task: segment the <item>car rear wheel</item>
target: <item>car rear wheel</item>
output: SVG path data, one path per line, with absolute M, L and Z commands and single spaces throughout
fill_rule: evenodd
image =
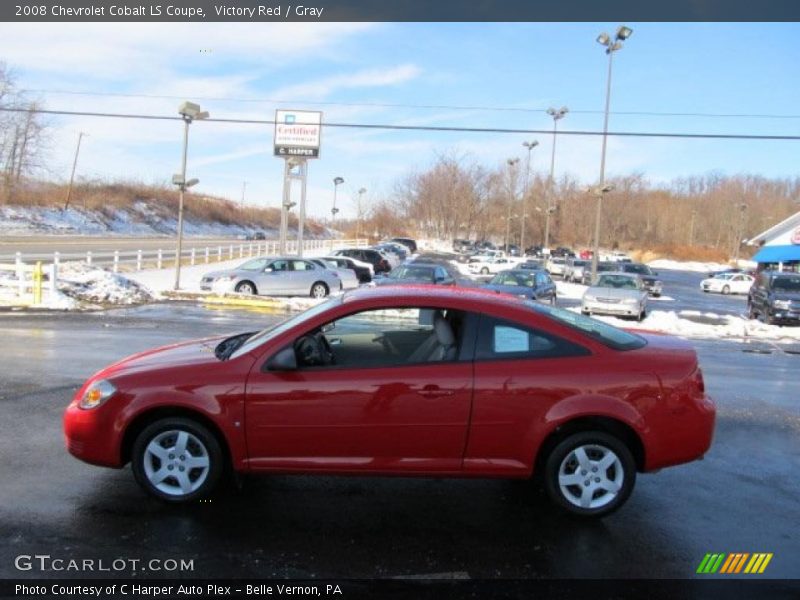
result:
M 571 514 L 584 517 L 600 517 L 612 513 L 626 502 L 634 486 L 636 475 L 635 461 L 628 447 L 617 438 L 604 432 L 588 431 L 574 434 L 561 441 L 548 456 L 545 465 L 545 490 L 553 502 Z
M 255 285 L 249 281 L 242 281 L 236 285 L 235 290 L 236 292 L 249 295 L 255 295 L 257 292 Z
M 192 419 L 177 417 L 172 417 L 159 420 L 146 427 L 137 437 L 132 448 L 132 470 L 139 485 L 150 494 L 166 501 L 174 503 L 187 502 L 208 495 L 216 485 L 223 470 L 223 453 L 217 440 L 209 430 Z
M 329 292 L 328 288 L 326 284 L 322 282 L 317 282 L 312 285 L 310 292 L 311 297 L 318 298 L 323 298 L 327 296 Z

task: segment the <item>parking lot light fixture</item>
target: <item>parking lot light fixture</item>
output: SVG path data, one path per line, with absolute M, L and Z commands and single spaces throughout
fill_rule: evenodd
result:
M 334 186 L 334 190 L 333 205 L 331 211 L 332 216 L 331 220 L 332 226 L 335 221 L 336 215 L 340 210 L 336 207 L 338 186 L 344 182 L 344 178 L 336 176 L 333 180 Z
M 506 226 L 505 237 L 504 239 L 505 251 L 508 252 L 508 248 L 510 232 L 510 226 L 512 207 L 514 203 L 516 194 L 515 191 L 516 184 L 515 177 L 515 167 L 519 162 L 519 158 L 511 158 L 506 160 L 509 167 L 509 197 L 507 205 Z
M 599 252 L 600 227 L 602 211 L 602 200 L 605 193 L 605 172 L 608 128 L 612 74 L 613 54 L 623 47 L 623 41 L 627 40 L 633 33 L 632 29 L 623 25 L 618 28 L 614 40 L 606 33 L 601 33 L 597 38 L 597 42 L 605 47 L 605 51 L 608 56 L 606 93 L 602 142 L 600 173 L 597 196 L 594 238 L 594 252 L 592 260 L 592 279 L 596 278 Z
M 524 249 L 525 220 L 527 216 L 527 206 L 529 190 L 531 169 L 531 151 L 540 144 L 536 139 L 532 141 L 525 141 L 521 144 L 527 149 L 527 155 L 525 179 L 522 201 L 522 212 L 523 214 L 520 226 L 520 247 Z
M 367 192 L 366 188 L 361 187 L 358 191 L 357 210 L 357 226 L 356 239 L 359 240 L 361 232 L 362 210 L 362 199 L 363 195 Z
M 557 135 L 557 124 L 568 112 L 568 108 L 564 105 L 560 109 L 552 108 L 547 109 L 547 114 L 553 118 L 553 138 L 551 152 L 551 157 L 550 172 L 546 192 L 546 209 L 545 228 L 543 246 L 545 248 L 549 248 L 550 229 L 550 217 L 555 211 L 553 208 L 554 171 Z
M 206 111 L 202 111 L 199 105 L 187 101 L 180 105 L 178 111 L 184 122 L 184 132 L 181 173 L 173 176 L 173 184 L 179 188 L 179 202 L 177 232 L 177 240 L 175 262 L 175 275 L 174 290 L 178 291 L 180 284 L 180 277 L 183 229 L 184 196 L 187 189 L 200 182 L 196 177 L 186 182 L 186 173 L 188 146 L 189 125 L 195 120 L 207 119 L 210 114 Z

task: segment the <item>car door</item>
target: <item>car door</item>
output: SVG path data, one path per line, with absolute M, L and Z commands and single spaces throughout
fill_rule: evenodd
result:
M 736 275 L 733 279 L 733 284 L 734 286 L 733 291 L 738 294 L 747 294 L 752 283 L 752 280 L 749 276 L 742 274 Z
M 256 282 L 259 294 L 263 294 L 284 295 L 288 293 L 288 286 L 287 277 L 289 274 L 291 266 L 289 261 L 284 259 L 275 259 L 266 266 L 265 270 L 260 273 Z
M 323 280 L 327 279 L 319 274 L 322 268 L 306 260 L 292 260 L 292 272 L 290 281 L 291 291 L 292 295 L 309 295 L 312 284 L 319 279 Z
M 338 363 L 324 366 L 304 366 L 301 359 L 297 370 L 269 371 L 267 358 L 262 365 L 256 365 L 248 378 L 246 406 L 246 433 L 251 468 L 259 470 L 301 470 L 343 472 L 456 472 L 460 470 L 465 446 L 472 398 L 472 363 L 461 355 L 459 346 L 447 357 L 427 353 L 432 338 L 436 333 L 426 316 L 433 312 L 429 309 L 403 308 L 381 313 L 362 311 L 338 320 L 322 329 Z M 393 333 L 404 334 L 396 337 L 396 348 L 386 344 L 386 337 Z M 438 316 L 455 323 L 458 315 L 440 311 Z M 303 335 L 315 332 L 301 332 L 294 344 L 304 344 Z M 455 334 L 457 346 L 461 341 L 460 332 Z

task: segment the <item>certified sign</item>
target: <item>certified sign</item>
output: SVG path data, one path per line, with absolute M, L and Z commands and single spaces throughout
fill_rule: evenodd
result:
M 791 238 L 791 243 L 794 244 L 800 244 L 800 227 L 797 227 L 793 232 Z
M 275 120 L 274 145 L 274 152 L 276 156 L 315 158 L 319 156 L 321 129 L 322 112 L 310 111 L 277 110 Z

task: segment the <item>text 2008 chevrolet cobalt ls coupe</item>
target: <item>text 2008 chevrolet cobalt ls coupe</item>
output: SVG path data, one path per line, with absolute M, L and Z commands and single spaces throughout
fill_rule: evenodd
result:
M 551 500 L 574 515 L 603 516 L 623 505 L 631 492 L 636 474 L 698 459 L 710 448 L 716 407 L 706 395 L 695 351 L 683 341 L 666 335 L 635 335 L 575 313 L 492 292 L 436 286 L 358 290 L 330 300 L 261 332 L 177 344 L 134 355 L 102 370 L 87 381 L 66 410 L 64 423 L 68 452 L 89 463 L 118 468 L 131 461 L 134 476 L 146 491 L 169 502 L 188 501 L 208 494 L 226 470 L 247 473 L 390 474 L 402 475 L 527 478 L 540 474 Z

